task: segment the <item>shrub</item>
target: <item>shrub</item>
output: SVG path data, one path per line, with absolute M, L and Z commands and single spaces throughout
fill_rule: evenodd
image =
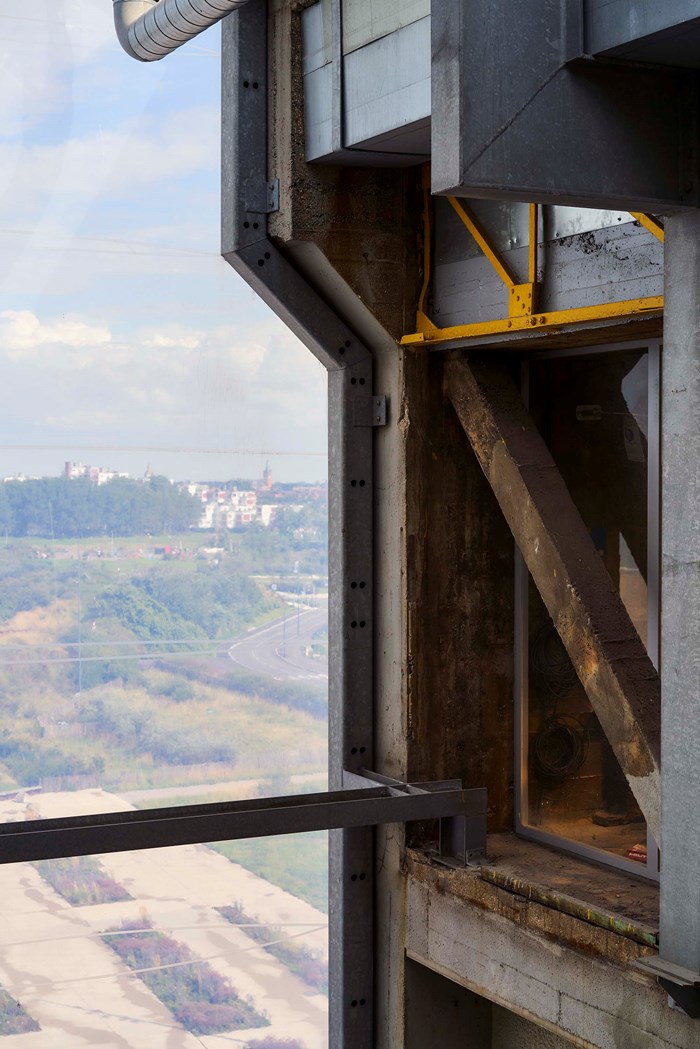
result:
M 83 774 L 102 775 L 105 765 L 104 758 L 100 755 L 85 757 L 65 751 L 60 746 L 44 744 L 39 740 L 29 740 L 19 737 L 6 736 L 0 743 L 0 758 L 10 771 L 17 782 L 27 785 L 41 782 L 44 778 Z
M 122 901 L 131 899 L 130 894 L 120 885 L 110 877 L 99 862 L 90 857 L 71 857 L 34 862 L 33 866 L 49 885 L 73 906 L 82 906 Z
M 173 678 L 171 681 L 163 683 L 159 688 L 160 694 L 177 702 L 184 702 L 189 701 L 195 698 L 195 693 L 194 688 L 189 681 L 179 678 Z
M 38 1023 L 26 1013 L 21 1004 L 14 999 L 4 990 L 0 989 L 0 1035 L 6 1035 L 21 1034 L 39 1031 L 40 1027 Z
M 147 919 L 125 922 L 106 933 L 102 938 L 132 970 L 152 969 L 152 971 L 136 973 L 139 977 L 190 1033 L 197 1035 L 216 1034 L 224 1032 L 264 1026 L 269 1023 L 269 1018 L 257 1012 L 251 999 L 240 997 L 232 985 L 205 962 L 199 961 L 188 947 L 155 930 Z M 132 934 L 114 936 L 115 932 Z M 163 968 L 174 964 L 176 968 Z
M 242 932 L 261 945 L 264 950 L 285 964 L 289 970 L 299 977 L 309 986 L 323 994 L 328 994 L 328 966 L 318 955 L 303 944 L 291 939 L 284 939 L 285 933 L 281 928 L 260 923 L 259 918 L 246 914 L 239 903 L 217 909 L 222 916 L 232 924 L 244 926 Z

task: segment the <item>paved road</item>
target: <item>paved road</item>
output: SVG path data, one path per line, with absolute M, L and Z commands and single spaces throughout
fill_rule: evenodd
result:
M 290 607 L 284 619 L 251 631 L 231 645 L 228 651 L 230 659 L 238 665 L 256 673 L 269 675 L 276 680 L 328 680 L 327 662 L 305 656 L 304 647 L 310 644 L 314 633 L 320 629 L 327 628 L 328 620 L 327 602 L 319 608 L 309 609 Z

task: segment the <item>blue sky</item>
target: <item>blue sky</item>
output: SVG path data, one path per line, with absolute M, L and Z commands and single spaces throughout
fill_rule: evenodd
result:
M 216 26 L 162 62 L 145 65 L 127 58 L 114 37 L 111 0 L 5 0 L 0 17 L 0 474 L 58 474 L 66 458 L 139 473 L 149 466 L 174 478 L 222 478 L 258 475 L 265 457 L 210 451 L 241 448 L 299 453 L 270 457 L 275 478 L 313 480 L 326 476 L 326 380 L 324 370 L 219 257 L 219 131 L 220 33 Z

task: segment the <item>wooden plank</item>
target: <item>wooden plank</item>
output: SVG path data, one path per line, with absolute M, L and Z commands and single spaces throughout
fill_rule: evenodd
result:
M 660 684 L 658 675 L 607 572 L 550 453 L 533 422 L 508 371 L 504 364 L 454 358 L 446 363 L 447 393 L 498 501 L 544 603 L 654 837 L 660 841 Z

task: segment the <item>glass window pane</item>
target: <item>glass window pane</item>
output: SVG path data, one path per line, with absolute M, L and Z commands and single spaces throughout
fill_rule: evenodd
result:
M 285 850 L 285 838 L 221 844 L 215 849 L 202 845 L 1 866 L 0 875 L 3 918 L 0 934 L 0 1015 L 3 1033 L 6 1021 L 19 1030 L 35 1031 L 28 1045 L 49 1049 L 105 1044 L 168 1049 L 227 1044 L 287 1049 L 326 1049 L 328 1016 L 327 915 L 322 898 L 311 904 L 300 890 L 300 860 L 309 882 L 326 882 L 325 834 L 299 836 L 292 850 Z M 263 844 L 279 857 L 265 878 L 256 872 L 256 847 Z M 226 858 L 228 847 L 245 844 L 251 848 L 243 866 Z M 54 795 L 50 801 L 57 811 L 71 806 L 67 795 Z
M 649 595 L 647 585 L 647 473 L 650 450 L 648 408 L 648 354 L 643 349 L 620 352 L 557 358 L 531 363 L 529 375 L 530 408 L 595 545 L 643 642 L 647 643 Z M 644 869 L 647 863 L 647 832 L 643 817 L 534 584 L 530 578 L 524 610 L 529 640 L 525 688 L 527 708 L 527 807 L 522 817 L 527 827 L 598 850 Z
M 47 816 L 49 791 L 65 797 L 64 814 L 101 811 L 103 806 L 160 805 L 324 789 L 327 769 L 327 573 L 326 378 L 324 370 L 219 256 L 220 30 L 216 27 L 161 63 L 142 65 L 126 57 L 115 40 L 110 3 L 31 1 L 0 14 L 1 97 L 0 378 L 0 791 L 12 797 L 12 819 Z

